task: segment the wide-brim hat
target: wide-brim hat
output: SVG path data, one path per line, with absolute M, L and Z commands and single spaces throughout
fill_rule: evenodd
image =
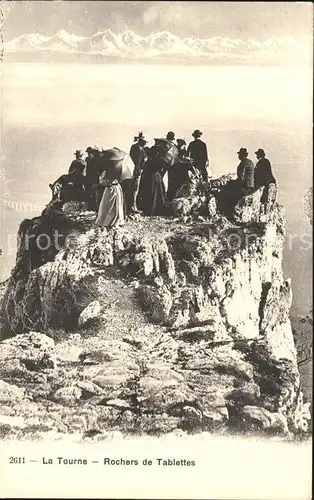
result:
M 200 137 L 202 134 L 202 132 L 198 129 L 196 129 L 192 134 L 193 137 Z
M 74 154 L 76 156 L 82 157 L 83 156 L 83 152 L 80 150 L 76 150 Z
M 260 148 L 256 151 L 255 152 L 256 156 L 258 154 L 260 154 L 265 156 L 265 153 L 263 149 Z
M 243 148 L 241 147 L 239 151 L 238 150 L 237 154 L 244 154 L 248 155 L 248 153 L 247 148 Z
M 145 139 L 144 135 L 142 131 L 140 131 L 137 136 L 134 137 L 134 141 L 138 141 L 140 139 Z
M 94 151 L 92 147 L 88 146 L 90 147 L 86 147 L 88 148 L 84 151 L 88 153 L 90 152 L 93 152 Z

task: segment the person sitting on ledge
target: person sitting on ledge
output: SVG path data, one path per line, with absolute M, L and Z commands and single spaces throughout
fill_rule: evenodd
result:
M 260 148 L 255 153 L 258 160 L 255 167 L 254 178 L 254 182 L 256 187 L 264 187 L 261 199 L 261 203 L 265 205 L 265 211 L 266 209 L 266 204 L 269 196 L 269 192 L 270 184 L 276 184 L 276 181 L 272 173 L 271 164 L 269 160 L 266 157 L 264 150 Z
M 218 205 L 220 209 L 227 217 L 232 216 L 235 206 L 243 196 L 250 193 L 254 188 L 254 164 L 248 157 L 248 152 L 246 148 L 241 147 L 239 151 L 237 152 L 240 162 L 237 168 L 237 179 L 231 181 L 227 183 L 218 195 Z
M 256 187 L 268 185 L 272 183 L 277 183 L 272 173 L 271 163 L 266 157 L 265 151 L 260 148 L 255 153 L 258 160 L 255 167 L 254 176 L 254 183 Z
M 83 154 L 81 150 L 76 150 L 76 151 L 74 154 L 76 159 L 72 161 L 71 165 L 70 165 L 68 173 L 71 174 L 75 171 L 82 173 L 86 167 L 86 163 L 83 158 Z
M 71 201 L 86 201 L 85 178 L 81 172 L 77 170 L 73 170 L 70 174 L 66 174 L 62 175 L 53 183 L 48 185 L 52 191 L 52 200 L 53 202 L 57 201 L 63 203 Z
M 86 178 L 83 174 L 86 164 L 83 158 L 83 154 L 81 150 L 78 150 L 74 153 L 76 158 L 70 165 L 68 174 L 61 175 L 55 182 L 49 185 L 52 191 L 52 200 L 50 201 L 63 203 L 71 201 L 86 201 Z
M 254 186 L 254 165 L 252 160 L 248 159 L 248 152 L 246 148 L 241 147 L 239 151 L 237 152 L 240 162 L 237 168 L 237 180 L 240 187 L 246 190 L 251 190 Z

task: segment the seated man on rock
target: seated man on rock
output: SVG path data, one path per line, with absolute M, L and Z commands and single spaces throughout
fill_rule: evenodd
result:
M 272 183 L 277 183 L 272 173 L 272 169 L 270 161 L 266 157 L 265 151 L 260 148 L 255 152 L 255 154 L 258 160 L 255 167 L 254 176 L 254 183 L 256 187 L 262 186 L 266 186 Z
M 237 152 L 240 162 L 237 168 L 237 176 L 238 184 L 245 190 L 251 190 L 254 186 L 254 165 L 252 160 L 248 159 L 248 152 L 246 148 L 241 147 L 239 151 Z
M 86 167 L 86 163 L 83 158 L 83 154 L 81 150 L 76 150 L 75 154 L 74 152 L 75 158 L 75 160 L 73 160 L 69 168 L 69 169 L 68 173 L 71 174 L 75 171 L 79 171 L 80 173 L 84 173 L 83 172 Z
M 241 147 L 237 153 L 240 161 L 237 168 L 237 178 L 228 182 L 217 196 L 220 209 L 226 216 L 231 216 L 235 206 L 241 198 L 254 190 L 254 164 L 248 157 L 248 152 L 246 148 Z
M 86 201 L 85 178 L 82 172 L 78 168 L 69 174 L 65 174 L 60 176 L 54 183 L 49 185 L 52 191 L 52 201 L 56 201 L 64 203 L 71 201 Z

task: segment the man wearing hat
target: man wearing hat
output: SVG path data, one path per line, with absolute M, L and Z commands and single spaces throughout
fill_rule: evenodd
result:
M 166 139 L 169 141 L 174 141 L 175 139 L 175 133 L 173 131 L 169 131 L 166 136 Z
M 92 186 L 98 184 L 98 164 L 99 160 L 95 154 L 95 148 L 89 146 L 86 150 L 87 155 L 86 160 L 86 185 L 88 205 L 88 210 L 96 210 L 96 193 Z
M 200 139 L 202 132 L 196 128 L 192 134 L 194 141 L 190 142 L 187 150 L 187 154 L 193 161 L 195 168 L 199 170 L 205 183 L 208 182 L 208 173 L 207 169 L 209 162 L 207 148 L 206 144 Z
M 266 157 L 264 150 L 260 148 L 255 153 L 258 160 L 255 167 L 254 178 L 254 183 L 256 187 L 263 186 L 267 186 L 272 183 L 277 183 L 272 173 L 271 163 Z
M 74 152 L 75 158 L 75 160 L 73 160 L 69 168 L 69 169 L 68 173 L 71 174 L 75 171 L 77 171 L 82 174 L 86 166 L 86 164 L 83 158 L 83 154 L 81 150 L 76 150 L 75 154 Z
M 126 202 L 126 211 L 138 212 L 136 200 L 138 195 L 140 182 L 141 177 L 144 165 L 147 159 L 147 154 L 145 148 L 147 142 L 144 137 L 143 132 L 139 132 L 138 136 L 134 137 L 134 142 L 130 149 L 130 156 L 134 164 L 133 179 L 130 188 L 130 193 L 129 198 Z
M 76 150 L 75 154 L 75 160 L 73 160 L 69 168 L 67 175 L 62 176 L 62 184 L 61 188 L 63 193 L 63 201 L 77 200 L 78 201 L 85 201 L 86 196 L 85 191 L 85 178 L 83 174 L 86 164 L 83 158 L 83 154 L 81 150 Z M 55 182 L 59 182 L 60 178 Z
M 237 168 L 237 176 L 240 186 L 246 189 L 250 189 L 254 188 L 254 165 L 252 161 L 248 157 L 248 152 L 246 148 L 241 147 L 239 151 L 237 152 L 240 162 Z

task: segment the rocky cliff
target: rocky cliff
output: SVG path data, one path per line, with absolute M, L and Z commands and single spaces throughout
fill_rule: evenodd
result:
M 256 435 L 277 435 L 292 439 L 308 431 L 309 419 L 307 408 L 303 403 L 294 342 L 289 317 L 291 298 L 290 281 L 283 278 L 282 261 L 285 225 L 282 207 L 276 202 L 276 185 L 261 189 L 240 198 L 235 196 L 232 176 L 225 176 L 206 186 L 191 188 L 172 203 L 172 217 L 133 217 L 121 228 L 109 231 L 94 226 L 95 214 L 87 211 L 84 205 L 47 206 L 41 216 L 21 223 L 16 265 L 10 278 L 1 288 L 0 318 L 1 336 L 0 351 L 2 434 L 8 437 L 58 436 L 64 433 L 86 438 L 99 439 L 114 430 L 130 433 L 198 432 L 249 433 Z

